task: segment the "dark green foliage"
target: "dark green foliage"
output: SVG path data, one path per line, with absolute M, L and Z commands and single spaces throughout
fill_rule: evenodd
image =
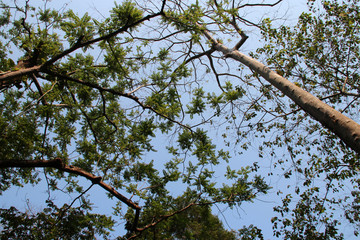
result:
M 151 203 L 152 207 L 152 210 L 145 210 L 144 215 L 140 218 L 145 219 L 150 218 L 154 215 L 154 210 L 160 211 L 164 217 L 169 216 L 176 210 L 180 212 L 161 222 L 154 227 L 143 231 L 138 237 L 138 239 L 200 239 L 198 240 L 205 239 L 224 239 L 229 240 L 234 239 L 238 239 L 235 232 L 226 230 L 223 226 L 218 217 L 211 214 L 210 206 L 206 204 L 204 205 L 188 204 L 191 194 L 186 193 L 185 195 L 164 203 L 156 202 Z M 128 213 L 128 217 L 133 217 L 132 213 Z
M 255 239 L 263 240 L 264 238 L 262 232 L 261 234 L 261 229 L 260 229 L 255 226 L 251 225 L 247 227 L 245 226 L 241 229 L 239 231 L 239 235 L 240 239 L 245 240 L 257 240 Z
M 114 222 L 111 218 L 98 214 L 92 214 L 87 211 L 90 210 L 82 207 L 72 208 L 66 204 L 60 208 L 56 207 L 51 201 L 47 201 L 47 207 L 42 212 L 36 213 L 27 212 L 25 213 L 19 212 L 16 208 L 12 207 L 8 209 L 0 209 L 0 221 L 2 225 L 2 231 L 0 234 L 0 239 L 93 239 L 100 236 L 105 240 L 109 236 L 109 232 L 114 224 Z

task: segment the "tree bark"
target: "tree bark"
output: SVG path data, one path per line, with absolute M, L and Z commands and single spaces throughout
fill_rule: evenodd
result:
M 259 74 L 268 82 L 279 90 L 285 95 L 291 99 L 305 111 L 324 126 L 337 135 L 346 145 L 359 154 L 360 154 L 360 125 L 348 117 L 339 112 L 308 92 L 297 86 L 285 78 L 281 76 L 262 63 L 244 54 L 235 49 L 228 48 L 214 39 L 210 33 L 205 30 L 204 33 L 205 37 L 213 43 L 214 49 L 223 53 L 227 57 L 240 62 Z

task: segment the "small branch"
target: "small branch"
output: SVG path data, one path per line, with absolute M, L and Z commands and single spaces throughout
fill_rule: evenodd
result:
M 245 42 L 248 38 L 248 36 L 242 31 L 240 32 L 241 38 L 241 40 L 234 46 L 234 50 L 239 50 L 239 49 Z
M 199 54 L 193 56 L 186 60 L 183 64 L 186 64 L 195 59 L 202 58 L 200 57 L 207 55 L 205 56 L 209 56 L 216 50 L 212 48 L 208 50 Z M 176 68 L 175 72 L 177 70 Z
M 239 16 L 237 16 L 238 19 L 246 25 L 251 26 L 257 27 L 258 28 L 262 30 L 264 30 L 261 26 L 246 19 Z
M 191 131 L 190 127 L 187 126 L 178 121 L 175 120 L 159 112 L 155 109 L 152 107 L 141 102 L 139 98 L 137 96 L 129 94 L 129 93 L 120 92 L 110 88 L 104 88 L 96 84 L 95 84 L 78 79 L 73 78 L 69 76 L 60 74 L 56 72 L 53 72 L 49 70 L 44 71 L 51 75 L 61 78 L 87 86 L 96 89 L 100 91 L 107 92 L 111 93 L 115 95 L 124 97 L 130 99 L 134 101 L 140 106 L 144 109 L 147 109 L 151 111 L 157 115 L 166 119 L 174 123 Z
M 355 97 L 341 112 L 342 113 L 346 111 L 346 109 L 350 107 L 354 102 L 358 100 L 359 97 Z
M 34 73 L 32 73 L 31 76 L 32 79 L 35 84 L 36 87 L 40 95 L 40 99 L 44 105 L 48 105 L 48 104 L 45 98 L 44 99 L 45 94 L 44 94 L 40 85 Z
M 100 91 L 108 92 L 118 96 L 122 96 L 133 100 L 141 104 L 139 98 L 133 95 L 126 93 L 120 92 L 110 88 L 104 88 L 96 84 L 88 82 L 86 82 L 82 80 L 71 77 L 67 75 L 59 74 L 59 73 L 48 70 L 44 71 L 48 74 L 74 82 L 96 89 Z
M 160 14 L 163 14 L 164 13 L 164 9 L 166 4 L 166 0 L 163 0 L 160 12 Z
M 102 91 L 100 91 L 100 94 L 102 98 L 103 104 L 102 103 L 103 110 L 103 114 L 107 120 L 115 129 L 111 134 L 110 132 L 110 135 L 118 130 L 118 128 L 116 124 L 109 118 L 106 112 L 106 100 Z
M 222 86 L 221 85 L 218 73 L 216 71 L 212 58 L 210 54 L 207 54 L 208 60 L 209 58 L 210 65 L 217 81 L 218 85 L 222 92 L 225 92 Z
M 230 23 L 240 35 L 241 36 L 241 40 L 234 46 L 234 50 L 238 50 L 245 42 L 248 38 L 248 36 L 244 33 L 245 32 L 241 30 L 236 22 L 235 15 L 232 16 L 232 21 Z
M 128 94 L 132 94 L 141 89 L 142 88 L 154 85 L 152 84 L 145 84 L 141 85 L 134 89 L 129 92 L 128 93 Z
M 250 3 L 242 5 L 237 8 L 238 9 L 250 6 L 250 7 L 259 6 L 261 7 L 266 6 L 273 7 L 280 3 L 281 1 L 282 3 L 282 0 L 278 0 L 278 1 L 272 4 L 266 4 L 262 3 L 256 4 L 248 4 Z
M 58 218 L 55 225 L 56 225 L 61 221 L 64 216 L 65 212 L 66 212 L 72 207 L 74 203 L 86 193 L 94 186 L 94 183 L 83 192 L 72 201 L 71 204 L 66 207 L 67 208 L 63 210 L 62 209 L 61 214 L 59 214 Z
M 347 83 L 348 77 L 346 77 L 346 78 L 343 85 L 342 90 L 342 92 L 345 92 L 345 88 Z

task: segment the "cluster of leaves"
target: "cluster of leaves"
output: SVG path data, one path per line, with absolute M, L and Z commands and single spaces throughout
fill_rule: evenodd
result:
M 141 218 L 145 229 L 139 237 L 139 239 L 147 239 L 151 238 L 160 239 L 222 239 L 238 239 L 235 232 L 224 229 L 223 225 L 220 221 L 217 216 L 212 215 L 210 205 L 206 203 L 197 203 L 194 201 L 196 192 L 192 191 L 187 191 L 182 196 L 172 199 L 168 199 L 165 203 L 161 200 L 147 204 L 147 206 L 152 206 L 143 211 Z M 161 216 L 165 220 L 155 219 L 160 221 L 154 228 L 149 228 L 146 225 L 153 216 Z M 126 215 L 126 218 L 130 219 L 134 218 L 134 213 L 129 211 Z M 177 211 L 176 215 L 173 211 Z
M 71 208 L 66 204 L 60 208 L 54 205 L 54 203 L 48 200 L 47 202 L 47 206 L 42 212 L 36 213 L 28 212 L 24 213 L 11 206 L 9 209 L 0 209 L 0 222 L 2 225 L 2 231 L 0 234 L 1 239 L 74 239 L 93 239 L 100 236 L 105 240 L 110 234 L 108 230 L 111 230 L 114 222 L 111 218 L 103 215 L 89 213 L 87 207 L 82 206 L 74 208 Z

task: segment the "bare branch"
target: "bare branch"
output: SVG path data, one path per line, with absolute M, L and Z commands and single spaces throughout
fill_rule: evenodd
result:
M 225 92 L 222 86 L 221 85 L 220 81 L 219 76 L 215 68 L 212 58 L 210 54 L 207 54 L 207 56 L 209 60 L 211 68 L 214 74 L 217 81 L 218 85 L 222 92 Z
M 263 3 L 253 4 L 248 3 L 240 6 L 236 9 L 238 9 L 246 7 L 250 7 L 248 6 L 252 7 L 257 6 L 262 7 L 266 6 L 273 7 L 277 5 L 278 4 L 284 0 L 278 0 L 278 1 L 272 4 L 267 4 Z

